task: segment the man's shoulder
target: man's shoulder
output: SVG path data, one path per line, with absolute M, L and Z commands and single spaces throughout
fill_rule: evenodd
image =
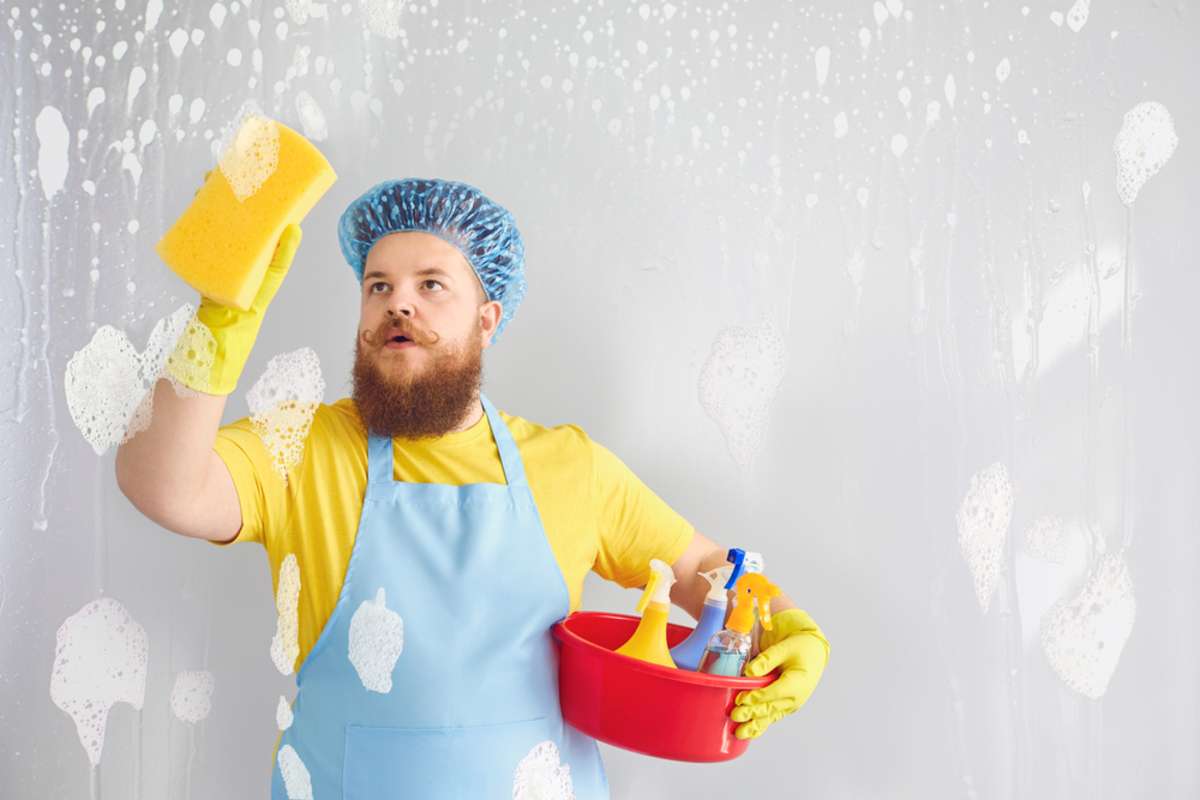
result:
M 309 434 L 310 439 L 323 440 L 344 444 L 366 439 L 366 432 L 356 405 L 351 397 L 343 397 L 331 403 L 320 403 L 314 413 Z
M 529 446 L 556 449 L 576 448 L 582 450 L 590 446 L 591 439 L 581 426 L 573 423 L 565 423 L 554 425 L 548 425 L 536 422 L 524 417 L 500 410 L 500 414 L 512 433 L 514 440 L 522 447 Z

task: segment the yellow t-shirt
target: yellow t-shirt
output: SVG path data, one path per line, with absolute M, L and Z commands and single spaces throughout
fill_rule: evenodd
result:
M 301 579 L 298 614 L 300 652 L 295 668 L 302 664 L 336 605 L 356 536 L 367 480 L 367 435 L 352 398 L 317 406 L 300 462 L 288 470 L 286 482 L 276 469 L 271 454 L 247 417 L 220 428 L 214 448 L 233 476 L 241 508 L 242 528 L 231 542 L 259 542 L 265 547 L 276 588 L 282 561 L 290 554 L 296 555 Z M 500 411 L 516 443 L 550 545 L 568 587 L 572 612 L 579 607 L 585 575 L 590 570 L 625 587 L 641 586 L 648 579 L 650 558 L 673 563 L 685 551 L 695 531 L 692 525 L 647 487 L 620 459 L 573 424 L 545 427 Z M 482 482 L 505 483 L 505 476 L 486 413 L 473 427 L 434 439 L 395 440 L 394 469 L 396 480 L 459 485 Z

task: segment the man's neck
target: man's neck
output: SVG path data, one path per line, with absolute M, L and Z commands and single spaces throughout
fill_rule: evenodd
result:
M 472 427 L 480 420 L 484 413 L 481 402 L 478 397 L 471 403 L 469 412 L 463 422 L 451 432 L 459 432 L 467 430 Z

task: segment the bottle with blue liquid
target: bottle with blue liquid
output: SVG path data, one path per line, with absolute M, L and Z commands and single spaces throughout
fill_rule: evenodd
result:
M 724 629 L 713 635 L 707 646 L 699 668 L 701 673 L 731 677 L 741 676 L 751 650 L 751 635 L 757 610 L 764 629 L 771 630 L 770 602 L 772 598 L 780 594 L 780 589 L 759 573 L 746 572 L 737 582 L 734 608 Z

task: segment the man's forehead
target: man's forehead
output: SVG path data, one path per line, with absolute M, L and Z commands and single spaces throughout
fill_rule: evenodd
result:
M 436 236 L 419 232 L 403 232 L 390 234 L 378 240 L 368 253 L 366 265 L 370 271 L 394 273 L 398 271 L 415 271 L 419 274 L 426 274 L 436 270 L 451 276 L 470 269 L 463 254 L 455 247 Z M 380 247 L 387 240 L 391 240 Z

